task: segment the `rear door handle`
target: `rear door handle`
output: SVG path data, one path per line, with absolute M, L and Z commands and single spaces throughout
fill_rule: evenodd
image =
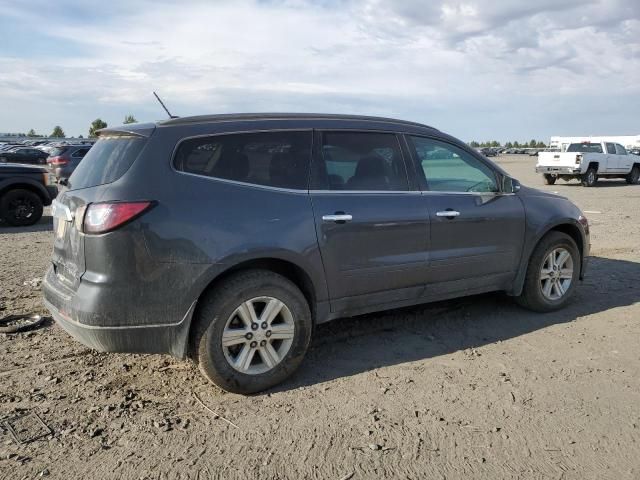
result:
M 460 212 L 453 210 L 443 210 L 445 211 L 440 211 L 436 212 L 436 216 L 439 217 L 444 217 L 451 218 L 456 217 L 460 215 Z
M 352 215 L 348 214 L 334 214 L 330 215 L 323 215 L 321 219 L 325 222 L 329 222 L 342 223 L 348 222 L 352 220 Z

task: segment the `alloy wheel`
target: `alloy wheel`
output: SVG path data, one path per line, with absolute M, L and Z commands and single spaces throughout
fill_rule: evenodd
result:
M 540 285 L 543 296 L 549 300 L 555 301 L 561 299 L 569 289 L 573 280 L 573 270 L 574 268 L 573 259 L 569 251 L 561 246 L 552 250 L 545 258 L 540 273 Z
M 225 357 L 230 366 L 241 373 L 255 375 L 267 372 L 277 366 L 290 350 L 295 334 L 295 327 L 292 313 L 285 303 L 273 297 L 263 296 L 244 301 L 228 318 L 222 334 L 222 346 Z

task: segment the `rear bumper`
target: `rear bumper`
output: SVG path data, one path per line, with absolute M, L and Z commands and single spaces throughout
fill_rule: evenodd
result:
M 73 292 L 59 281 L 51 268 L 45 277 L 42 287 L 45 307 L 49 310 L 55 322 L 77 340 L 87 346 L 103 352 L 136 353 L 153 353 L 170 354 L 178 358 L 185 358 L 187 354 L 189 328 L 196 302 L 193 303 L 180 322 L 171 324 L 120 325 L 102 325 L 95 323 L 90 324 L 83 322 L 82 304 L 88 299 L 80 297 L 92 296 L 92 290 L 79 288 L 77 293 Z
M 579 167 L 553 166 L 536 166 L 535 171 L 537 172 L 535 173 L 552 174 L 577 175 L 581 175 L 581 168 Z

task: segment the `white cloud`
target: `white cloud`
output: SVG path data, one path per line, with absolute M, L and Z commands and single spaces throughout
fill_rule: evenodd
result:
M 526 2 L 477 0 L 436 2 L 371 0 L 360 2 L 255 1 L 213 2 L 113 2 L 109 9 L 68 4 L 57 10 L 40 0 L 32 4 L 12 2 L 3 10 L 5 17 L 26 27 L 35 26 L 53 42 L 77 43 L 87 53 L 56 57 L 21 56 L 0 47 L 0 103 L 25 105 L 22 113 L 0 111 L 0 130 L 28 130 L 39 106 L 39 122 L 66 123 L 77 134 L 97 115 L 113 115 L 109 122 L 117 122 L 127 113 L 162 116 L 150 92 L 157 89 L 179 114 L 206 113 L 214 111 L 297 110 L 343 111 L 391 115 L 431 123 L 468 138 L 493 131 L 493 136 L 503 139 L 502 135 L 549 135 L 550 131 L 528 132 L 533 123 L 512 120 L 522 109 L 552 118 L 545 125 L 554 125 L 555 110 L 581 98 L 604 102 L 608 96 L 624 96 L 636 115 L 640 93 L 640 8 L 636 1 L 607 1 L 545 0 Z M 616 122 L 615 116 L 600 116 L 600 122 Z M 83 19 L 74 18 L 75 7 L 82 8 Z M 487 125 L 487 118 L 497 119 L 495 125 Z M 621 125 L 601 125 L 609 130 Z

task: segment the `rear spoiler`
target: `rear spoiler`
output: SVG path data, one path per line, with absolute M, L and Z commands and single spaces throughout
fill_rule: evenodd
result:
M 142 124 L 129 124 L 113 127 L 109 127 L 95 131 L 98 137 L 117 136 L 137 136 L 147 138 L 151 136 L 156 127 L 155 123 L 146 123 Z

